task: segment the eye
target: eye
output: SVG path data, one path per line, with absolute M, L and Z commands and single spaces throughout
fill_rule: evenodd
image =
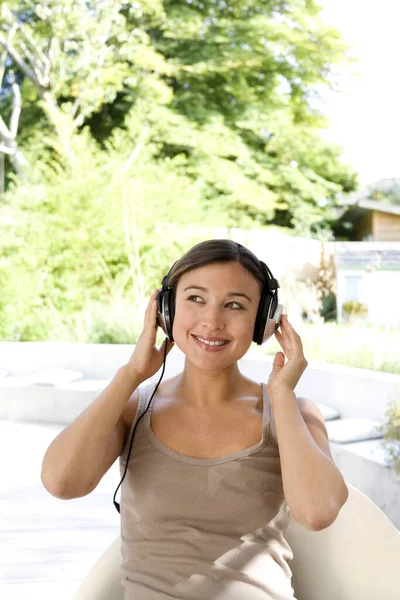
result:
M 235 304 L 237 308 L 233 308 L 233 310 L 242 310 L 245 308 L 238 303 L 236 302 L 231 302 L 229 303 L 228 304 L 228 305 L 232 305 Z
M 197 301 L 193 299 L 200 298 L 199 296 L 195 295 L 191 295 L 186 299 L 189 301 L 193 301 L 197 303 Z
M 227 303 L 226 306 L 230 306 L 233 310 L 244 310 L 244 307 L 238 303 L 234 301 Z M 202 300 L 201 296 L 196 295 L 191 295 L 185 300 L 190 301 L 196 303 L 202 303 L 197 300 L 198 298 L 201 302 Z M 233 307 L 232 305 L 237 305 Z

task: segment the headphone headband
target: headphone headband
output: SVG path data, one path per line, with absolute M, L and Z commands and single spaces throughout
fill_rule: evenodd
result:
M 264 262 L 260 260 L 260 263 L 266 276 L 265 279 L 265 284 L 267 287 L 269 291 L 273 291 L 280 287 L 278 281 L 273 277 L 272 273 L 268 267 Z

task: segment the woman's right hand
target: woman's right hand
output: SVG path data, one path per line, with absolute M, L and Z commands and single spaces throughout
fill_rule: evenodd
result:
M 164 358 L 165 346 L 167 343 L 167 355 L 175 344 L 166 338 L 158 350 L 156 346 L 156 335 L 158 326 L 157 321 L 157 296 L 160 290 L 156 289 L 151 296 L 145 313 L 143 330 L 140 335 L 134 351 L 127 364 L 128 370 L 131 375 L 144 381 L 152 376 L 159 370 L 163 363 Z

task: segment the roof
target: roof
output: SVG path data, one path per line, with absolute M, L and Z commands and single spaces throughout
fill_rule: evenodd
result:
M 345 206 L 343 211 L 337 220 L 345 219 L 350 221 L 354 220 L 355 221 L 369 211 L 373 211 L 382 212 L 387 214 L 391 214 L 400 216 L 400 205 L 386 204 L 378 201 L 366 200 L 361 200 L 356 203 Z
M 382 179 L 358 191 L 351 194 L 343 200 L 340 204 L 342 211 L 337 220 L 345 219 L 349 221 L 356 221 L 369 211 L 375 211 L 400 216 L 400 204 L 387 203 L 370 199 L 370 195 L 377 190 L 386 193 L 394 193 L 396 197 L 400 199 L 400 179 L 396 178 L 390 179 Z
M 336 246 L 336 263 L 338 268 L 347 269 L 376 270 L 400 270 L 400 243 L 394 242 L 387 243 L 373 242 L 354 242 L 350 243 L 338 243 Z

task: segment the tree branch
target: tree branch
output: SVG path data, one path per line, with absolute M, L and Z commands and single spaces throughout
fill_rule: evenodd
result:
M 33 82 L 39 93 L 42 97 L 44 91 L 47 89 L 48 85 L 44 85 L 40 80 L 37 75 L 35 71 L 31 69 L 28 65 L 23 59 L 13 45 L 9 44 L 7 40 L 0 34 L 0 44 L 6 51 L 11 57 L 25 75 Z
M 40 47 L 36 44 L 32 38 L 28 33 L 25 27 L 20 24 L 19 25 L 19 29 L 32 48 L 34 48 L 42 64 L 43 69 L 42 70 L 44 71 L 49 61 L 47 57 L 45 56 Z
M 133 150 L 125 164 L 122 166 L 121 171 L 128 171 L 131 167 L 139 155 L 143 148 L 145 144 L 146 138 L 150 130 L 150 125 L 147 121 L 143 129 L 139 140 L 137 145 Z
M 8 54 L 6 50 L 4 50 L 0 55 L 0 89 L 2 86 L 2 84 L 5 71 L 7 55 Z M 11 43 L 12 39 L 14 36 L 16 32 L 18 27 L 17 24 L 13 24 L 8 33 L 8 40 L 7 38 L 8 43 Z
M 17 149 L 15 148 L 10 148 L 0 143 L 0 153 L 11 155 L 15 155 L 17 151 Z
M 22 101 L 21 100 L 21 93 L 18 85 L 15 80 L 14 73 L 12 73 L 12 84 L 13 98 L 12 111 L 10 119 L 10 124 L 9 128 L 11 136 L 15 140 L 17 135 L 19 120 L 21 112 Z
M 0 137 L 6 142 L 12 142 L 12 137 L 4 121 L 0 114 Z

